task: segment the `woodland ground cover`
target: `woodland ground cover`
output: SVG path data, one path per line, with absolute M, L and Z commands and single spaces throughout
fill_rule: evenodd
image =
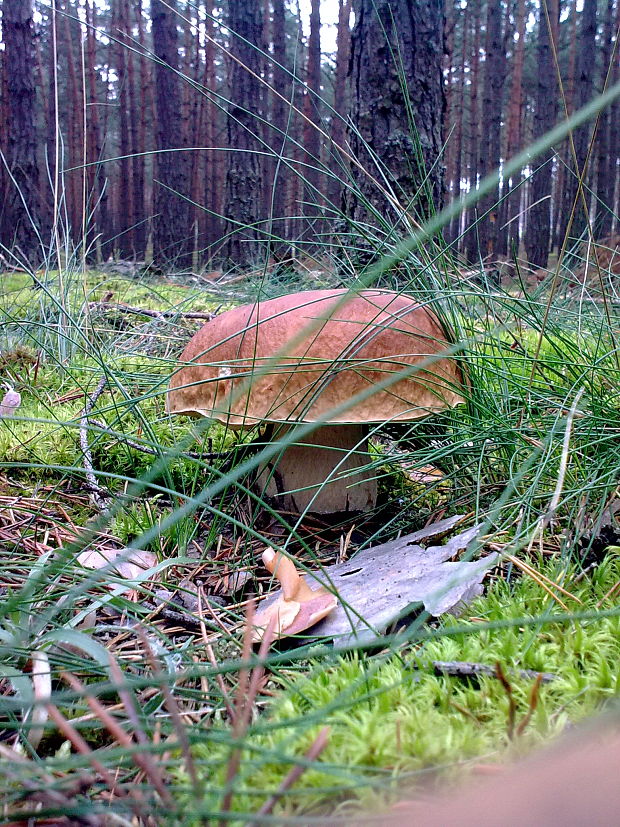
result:
M 619 566 L 614 521 L 617 499 L 619 407 L 615 312 L 590 285 L 560 291 L 512 284 L 490 287 L 451 273 L 440 286 L 413 262 L 398 273 L 410 295 L 434 298 L 462 346 L 472 379 L 468 405 L 414 425 L 377 427 L 371 439 L 382 495 L 378 511 L 353 525 L 329 526 L 277 514 L 250 489 L 239 467 L 258 462 L 262 433 L 239 437 L 220 426 L 170 419 L 164 412 L 164 394 L 174 360 L 200 321 L 182 313 L 212 312 L 253 295 L 243 284 L 179 284 L 145 276 L 132 279 L 69 268 L 40 275 L 14 274 L 2 277 L 0 373 L 23 398 L 13 416 L 0 419 L 0 554 L 2 558 L 0 657 L 4 749 L 0 780 L 7 813 L 113 813 L 125 820 L 144 805 L 161 820 L 246 820 L 264 806 L 295 765 L 306 770 L 269 808 L 273 816 L 312 815 L 386 803 L 405 782 L 458 776 L 476 763 L 505 760 L 565 730 L 584 716 L 613 703 L 617 694 Z M 271 587 L 257 561 L 265 545 L 281 546 L 312 568 L 457 512 L 484 525 L 478 551 L 495 550 L 506 556 L 486 584 L 486 593 L 457 620 L 447 618 L 429 624 L 419 611 L 372 648 L 343 654 L 310 640 L 274 647 L 264 658 L 244 650 L 241 627 L 249 595 Z M 77 554 L 96 549 L 109 561 L 129 544 L 136 569 L 84 568 Z M 506 676 L 479 673 L 467 678 L 435 673 L 436 661 L 473 661 Z M 287 291 L 288 277 L 263 275 L 266 295 Z M 326 744 L 317 759 L 303 759 L 327 725 Z M 86 480 L 91 464 L 100 499 L 97 508 Z M 540 686 L 523 669 L 555 675 Z M 313 277 L 328 285 L 336 280 L 327 267 Z M 123 793 L 129 783 L 142 790 L 145 802 Z M 126 306 L 159 312 L 153 317 L 126 311 Z M 52 705 L 36 705 L 51 692 Z

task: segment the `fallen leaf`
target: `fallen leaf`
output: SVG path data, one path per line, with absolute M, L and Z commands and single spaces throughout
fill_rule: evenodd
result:
M 145 571 L 155 566 L 157 562 L 156 555 L 148 551 L 126 548 L 99 548 L 81 552 L 77 558 L 77 562 L 85 568 L 96 570 L 106 568 L 121 577 L 128 580 L 134 580 L 143 575 Z

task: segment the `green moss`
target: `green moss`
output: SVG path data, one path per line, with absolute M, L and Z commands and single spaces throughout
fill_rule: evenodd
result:
M 620 659 L 620 617 L 608 617 L 570 624 L 553 621 L 554 604 L 533 579 L 522 578 L 511 584 L 498 582 L 470 608 L 472 617 L 493 621 L 515 621 L 514 625 L 494 630 L 485 629 L 478 620 L 443 619 L 437 638 L 400 654 L 384 657 L 351 656 L 339 659 L 336 664 L 313 663 L 308 674 L 283 674 L 276 680 L 285 685 L 254 724 L 244 743 L 240 772 L 235 780 L 233 806 L 237 812 L 255 812 L 326 725 L 330 727 L 329 746 L 275 809 L 280 816 L 333 806 L 336 799 L 348 798 L 366 806 L 380 802 L 389 795 L 392 780 L 406 773 L 411 784 L 417 773 L 450 776 L 462 771 L 462 761 L 504 761 L 511 753 L 524 751 L 564 731 L 570 724 L 597 710 L 620 691 L 620 679 L 616 666 Z M 519 719 L 528 711 L 532 682 L 511 670 L 530 669 L 554 673 L 557 679 L 540 687 L 538 705 L 524 734 L 511 743 L 507 735 L 508 698 L 499 681 L 490 675 L 467 679 L 435 675 L 430 662 L 458 660 L 489 664 L 500 660 L 512 684 Z M 212 728 L 197 735 L 194 751 L 208 788 L 201 809 L 203 813 L 218 811 L 230 748 L 222 745 L 230 736 L 225 729 Z M 591 579 L 571 588 L 586 609 L 592 609 L 620 577 L 620 559 L 610 555 Z M 544 571 L 550 578 L 562 576 L 554 564 L 545 564 Z M 526 625 L 524 619 L 545 617 L 541 625 Z M 571 589 L 570 576 L 563 583 Z M 467 633 L 453 633 L 464 626 Z

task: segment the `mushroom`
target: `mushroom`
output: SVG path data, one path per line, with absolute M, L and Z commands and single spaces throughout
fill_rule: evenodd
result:
M 376 471 L 368 467 L 368 427 L 371 423 L 412 421 L 463 402 L 464 378 L 457 360 L 445 355 L 449 337 L 433 312 L 403 294 L 380 290 L 349 291 L 338 289 L 303 292 L 234 308 L 206 323 L 191 339 L 170 382 L 167 398 L 168 412 L 214 418 L 233 428 L 247 428 L 270 422 L 272 440 L 281 440 L 295 423 L 321 422 L 316 429 L 280 452 L 261 469 L 258 480 L 267 495 L 274 497 L 278 506 L 294 512 L 332 513 L 369 510 L 374 506 L 377 494 Z M 375 393 L 362 393 L 380 385 Z
M 274 639 L 278 639 L 284 636 L 291 636 L 309 628 L 327 616 L 337 604 L 337 598 L 323 587 L 312 590 L 303 577 L 299 574 L 292 560 L 280 553 L 276 555 L 272 548 L 268 548 L 261 554 L 266 569 L 277 578 L 282 588 L 282 596 L 260 611 L 254 616 L 252 638 L 254 642 L 261 641 L 271 621 L 275 616 Z

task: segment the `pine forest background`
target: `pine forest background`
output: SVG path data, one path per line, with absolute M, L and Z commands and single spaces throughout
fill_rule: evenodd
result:
M 432 209 L 459 199 L 489 173 L 620 78 L 620 53 L 616 47 L 620 15 L 619 0 L 510 0 L 427 0 L 417 3 L 358 0 L 314 0 L 303 5 L 285 0 L 132 2 L 122 0 L 6 0 L 3 5 L 0 83 L 0 241 L 16 260 L 34 262 L 59 215 L 66 232 L 93 264 L 115 257 L 190 270 L 255 266 L 266 253 L 277 260 L 302 253 L 320 238 L 323 252 L 337 235 L 342 215 L 356 210 L 351 205 L 355 166 L 363 117 L 356 80 L 356 36 L 353 24 L 374 4 L 396 28 L 399 14 L 412 14 L 416 38 L 399 52 L 374 44 L 384 65 L 374 67 L 389 110 L 401 79 L 417 73 L 408 91 L 418 147 L 427 167 L 430 198 L 411 197 L 407 207 L 414 221 L 423 221 Z M 550 254 L 584 235 L 587 210 L 596 238 L 608 239 L 617 231 L 620 143 L 618 101 L 584 126 L 480 200 L 476 207 L 459 211 L 442 234 L 470 262 L 522 256 L 535 268 L 547 267 Z M 416 88 L 435 82 L 423 76 L 442 61 L 443 86 L 430 106 L 418 106 Z M 338 2 L 337 24 L 321 25 L 322 14 L 334 18 Z M 390 170 L 390 158 L 376 159 L 375 179 L 382 163 Z M 417 63 L 411 70 L 407 48 L 414 50 Z M 577 169 L 583 174 L 583 195 L 579 197 Z M 399 147 L 393 128 L 390 134 L 397 156 Z M 381 37 L 377 26 L 364 36 Z M 28 221 L 18 217 L 28 203 Z M 382 102 L 370 115 L 377 122 Z

